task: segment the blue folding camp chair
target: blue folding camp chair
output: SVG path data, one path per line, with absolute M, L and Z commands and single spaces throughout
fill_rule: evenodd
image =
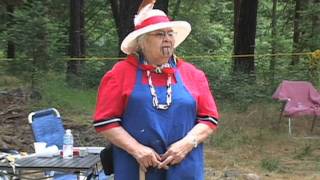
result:
M 28 120 L 31 125 L 34 137 L 35 142 L 43 142 L 47 143 L 47 147 L 49 146 L 56 145 L 60 151 L 63 147 L 63 138 L 65 130 L 62 122 L 60 114 L 57 109 L 53 108 L 48 108 L 50 109 L 38 110 L 40 111 L 31 112 L 28 117 Z M 46 172 L 47 177 L 48 176 L 54 176 L 54 179 L 61 179 L 59 180 L 67 179 L 71 180 L 73 179 L 77 179 L 77 176 L 73 174 L 67 174 L 60 172 Z
M 63 147 L 63 138 L 65 130 L 62 121 L 60 114 L 57 109 L 53 108 L 49 108 L 49 109 L 40 110 L 40 111 L 31 112 L 28 117 L 28 120 L 31 125 L 34 137 L 35 142 L 46 142 L 48 146 L 55 145 L 61 150 Z M 77 175 L 73 174 L 67 174 L 63 172 L 53 172 L 55 173 L 50 172 L 49 176 L 54 176 L 54 180 L 75 180 L 80 178 Z M 98 179 L 105 179 L 108 177 L 103 174 L 104 173 L 100 171 Z M 91 179 L 93 174 L 89 173 L 84 179 Z
M 63 145 L 64 128 L 63 125 L 59 112 L 54 108 L 48 108 L 50 109 L 46 109 L 34 112 L 31 112 L 28 117 L 28 120 L 32 127 L 34 138 L 36 142 L 46 142 L 48 146 L 55 145 L 60 149 L 62 149 Z
M 43 142 L 47 143 L 47 147 L 49 146 L 56 145 L 60 151 L 63 147 L 63 138 L 65 130 L 63 126 L 63 125 L 60 114 L 57 109 L 53 108 L 48 108 L 50 109 L 38 110 L 40 111 L 31 112 L 28 116 L 28 120 L 31 125 L 35 142 Z M 49 172 L 45 172 L 46 176 L 53 176 L 56 174 L 60 174 L 62 173 Z

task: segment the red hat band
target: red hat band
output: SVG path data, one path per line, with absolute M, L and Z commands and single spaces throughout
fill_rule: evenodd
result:
M 151 17 L 146 19 L 139 24 L 140 25 L 135 26 L 135 30 L 137 30 L 145 27 L 151 25 L 164 22 L 170 22 L 169 18 L 166 16 L 153 16 Z

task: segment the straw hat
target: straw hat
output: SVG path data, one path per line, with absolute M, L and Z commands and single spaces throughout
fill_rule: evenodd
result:
M 177 35 L 175 37 L 175 42 L 174 46 L 175 48 L 184 41 L 191 31 L 191 26 L 188 22 L 184 21 L 171 21 L 166 14 L 162 11 L 157 9 L 153 9 L 154 1 L 148 4 L 143 7 L 140 7 L 138 13 L 134 19 L 135 30 L 127 35 L 122 42 L 121 46 L 121 50 L 128 55 L 131 54 L 137 50 L 137 37 L 146 33 L 165 28 L 172 28 L 174 32 L 177 32 Z M 143 6 L 144 2 L 140 5 Z

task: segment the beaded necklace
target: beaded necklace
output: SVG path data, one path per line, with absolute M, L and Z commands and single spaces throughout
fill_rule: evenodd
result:
M 148 83 L 152 97 L 152 102 L 153 106 L 157 109 L 163 110 L 167 110 L 170 106 L 172 102 L 172 77 L 173 71 L 170 64 L 168 63 L 166 63 L 160 66 L 154 67 L 156 66 L 147 65 L 147 63 L 148 62 L 144 61 L 144 69 L 146 69 L 147 79 L 148 77 Z M 152 81 L 151 74 L 151 70 L 157 73 L 163 73 L 167 74 L 166 93 L 166 103 L 164 104 L 160 104 L 158 98 L 155 88 Z

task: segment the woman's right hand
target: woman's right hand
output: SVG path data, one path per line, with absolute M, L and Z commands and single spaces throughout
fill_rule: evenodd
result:
M 135 159 L 136 159 L 140 166 L 143 171 L 146 172 L 148 167 L 157 167 L 161 162 L 161 158 L 159 154 L 149 147 L 142 145 L 140 145 L 140 146 L 136 148 L 135 152 L 132 154 Z
M 146 172 L 147 168 L 151 166 L 153 167 L 157 167 L 160 163 L 161 159 L 158 153 L 155 152 L 152 148 L 145 146 L 132 137 L 122 126 L 118 127 L 115 127 L 108 130 L 102 132 L 103 135 L 113 144 L 123 149 L 133 156 L 136 159 L 140 166 L 143 171 Z

